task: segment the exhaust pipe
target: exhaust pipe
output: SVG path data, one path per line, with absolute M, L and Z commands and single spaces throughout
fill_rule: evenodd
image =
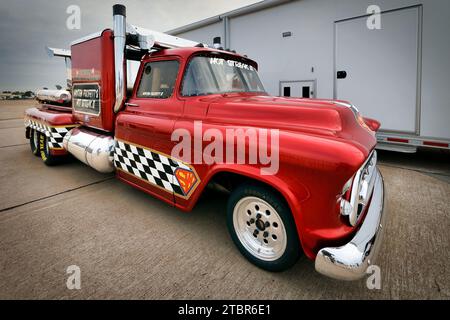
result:
M 79 160 L 100 172 L 106 173 L 114 171 L 113 158 L 113 153 L 115 145 L 115 141 L 113 137 L 99 134 L 82 128 L 74 128 L 65 135 L 63 141 L 63 145 L 66 150 Z
M 125 57 L 126 35 L 126 9 L 124 5 L 117 4 L 113 6 L 113 21 L 114 43 L 114 53 L 115 75 L 115 101 L 113 109 L 116 114 L 119 111 L 123 104 L 126 96 L 125 71 Z

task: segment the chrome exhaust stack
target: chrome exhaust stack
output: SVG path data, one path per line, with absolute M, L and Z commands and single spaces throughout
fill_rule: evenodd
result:
M 117 113 L 123 105 L 126 96 L 125 59 L 126 33 L 126 10 L 125 6 L 119 4 L 113 5 L 113 21 L 114 43 L 115 86 L 115 102 L 113 108 L 114 112 Z
M 74 128 L 65 135 L 63 141 L 63 147 L 70 153 L 79 160 L 100 172 L 106 173 L 114 171 L 113 158 L 113 154 L 115 145 L 115 141 L 113 137 L 96 133 L 87 129 L 79 128 Z

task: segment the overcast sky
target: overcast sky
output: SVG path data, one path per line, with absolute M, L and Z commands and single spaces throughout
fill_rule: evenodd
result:
M 127 20 L 133 24 L 159 31 L 165 31 L 260 1 L 260 0 L 124 0 L 100 0 L 96 1 L 88 0 L 8 0 L 0 0 L 0 91 L 7 90 L 34 90 L 45 86 L 53 89 L 56 84 L 65 85 L 65 69 L 63 59 L 50 58 L 45 51 L 45 46 L 61 48 L 69 48 L 70 42 L 91 33 L 112 27 L 112 4 L 121 3 L 127 6 Z M 70 30 L 65 26 L 69 15 L 65 12 L 70 5 L 78 5 L 81 10 L 81 30 Z

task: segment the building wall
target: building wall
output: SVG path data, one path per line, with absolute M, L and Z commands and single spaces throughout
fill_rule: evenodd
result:
M 223 42 L 224 36 L 224 26 L 222 22 L 217 22 L 198 29 L 193 30 L 186 33 L 177 34 L 177 36 L 191 40 L 212 45 L 213 39 L 215 37 L 221 37 Z
M 370 0 L 298 0 L 241 16 L 230 18 L 229 27 L 230 48 L 247 55 L 258 62 L 261 78 L 268 92 L 274 95 L 279 95 L 279 81 L 317 79 L 316 96 L 320 98 L 334 98 L 334 21 L 364 15 L 368 6 L 375 3 Z M 450 91 L 448 87 L 450 83 L 450 38 L 448 34 L 450 27 L 450 0 L 377 0 L 376 4 L 380 6 L 383 11 L 421 4 L 423 5 L 422 85 L 421 96 L 421 115 L 420 132 L 421 136 L 450 138 L 450 127 L 447 122 L 450 117 Z M 180 34 L 181 37 L 211 43 L 213 36 L 223 36 L 224 29 L 223 23 L 216 23 L 206 27 Z M 282 33 L 286 31 L 292 31 L 292 37 L 283 38 Z

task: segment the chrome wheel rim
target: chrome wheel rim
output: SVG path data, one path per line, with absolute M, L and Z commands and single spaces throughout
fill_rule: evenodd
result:
M 287 244 L 287 234 L 282 219 L 276 210 L 268 202 L 256 197 L 244 197 L 235 205 L 233 213 L 233 222 L 235 231 L 238 238 L 247 251 L 257 258 L 266 261 L 273 261 L 279 259 L 285 252 Z

